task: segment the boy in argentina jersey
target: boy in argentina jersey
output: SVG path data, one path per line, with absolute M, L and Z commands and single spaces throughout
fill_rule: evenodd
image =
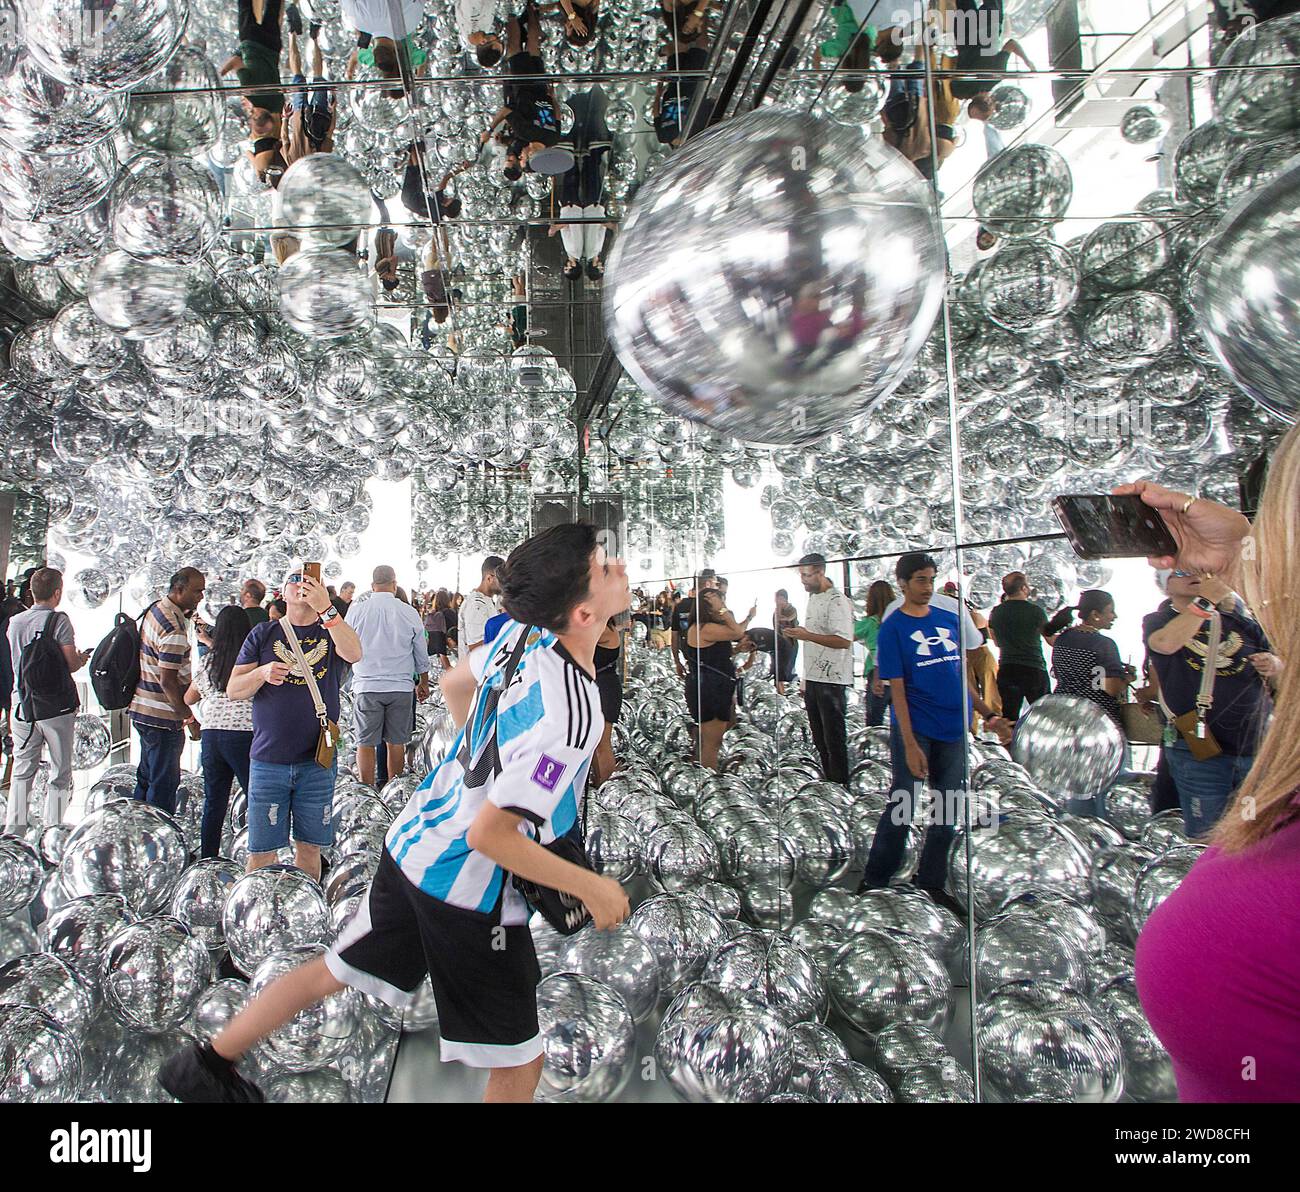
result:
M 449 711 L 461 729 L 444 758 L 410 799 L 389 829 L 376 873 L 353 918 L 327 953 L 272 983 L 214 1038 L 171 1057 L 160 1072 L 161 1085 L 182 1101 L 261 1101 L 260 1091 L 237 1072 L 234 1065 L 251 1047 L 306 1006 L 351 986 L 398 1008 L 409 1006 L 427 975 L 437 1004 L 443 1058 L 490 1069 L 486 1101 L 531 1101 L 543 1067 L 535 989 L 540 973 L 527 921 L 531 910 L 511 882 L 511 874 L 572 895 L 585 903 L 598 929 L 613 928 L 628 915 L 628 900 L 617 882 L 565 861 L 544 847 L 579 826 L 584 785 L 603 724 L 592 659 L 607 618 L 628 608 L 629 592 L 622 562 L 607 560 L 590 524 L 555 526 L 512 551 L 501 577 L 507 620 L 486 645 L 441 680 Z M 511 657 L 523 643 L 509 687 L 504 684 Z
M 499 864 L 468 846 L 468 833 L 484 800 L 522 817 L 527 831 L 544 846 L 572 830 L 579 820 L 579 805 L 595 743 L 600 738 L 604 723 L 595 686 L 554 633 L 508 620 L 487 647 L 475 651 L 469 663 L 478 686 L 469 718 L 442 761 L 416 791 L 388 831 L 385 845 L 406 879 L 430 896 L 467 910 L 488 913 L 499 906 L 502 925 L 526 924 L 531 912 Z M 525 647 L 509 689 L 502 691 L 509 658 L 527 628 Z

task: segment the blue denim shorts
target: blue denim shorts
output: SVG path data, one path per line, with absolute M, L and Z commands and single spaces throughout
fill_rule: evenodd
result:
M 305 88 L 288 94 L 291 111 L 301 112 L 309 106 L 328 118 L 332 101 L 332 92 L 330 88 L 317 85 L 313 85 L 309 91 L 304 87 L 307 81 L 304 75 L 299 74 L 292 77 L 291 83 Z M 322 77 L 317 76 L 312 79 L 313 84 L 323 84 L 326 80 Z
M 291 836 L 297 842 L 325 847 L 333 844 L 332 800 L 336 781 L 337 761 L 328 771 L 312 761 L 292 764 L 275 764 L 253 760 L 250 764 L 250 778 L 247 807 L 248 849 L 250 853 L 274 852 L 289 845 Z

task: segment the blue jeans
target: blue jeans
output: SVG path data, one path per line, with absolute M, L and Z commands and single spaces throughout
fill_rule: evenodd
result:
M 891 695 L 891 688 L 886 684 L 884 695 L 878 696 L 871 691 L 870 682 L 868 682 L 867 693 L 866 723 L 868 727 L 878 727 L 883 725 L 886 710 L 890 707 Z
M 325 848 L 333 843 L 332 801 L 337 769 L 337 758 L 329 770 L 324 769 L 313 760 L 290 764 L 267 763 L 254 760 L 250 763 L 248 797 L 248 850 L 250 854 L 275 852 L 289 845 L 292 825 L 292 840 Z
M 201 831 L 201 858 L 220 856 L 222 831 L 230 798 L 233 779 L 237 778 L 246 795 L 250 784 L 250 752 L 253 734 L 249 731 L 203 729 L 201 739 L 201 761 L 205 794 Z
M 945 886 L 947 855 L 961 813 L 965 756 L 964 738 L 943 742 L 915 734 L 917 743 L 927 760 L 930 775 L 924 780 L 918 778 L 908 769 L 902 736 L 896 720 L 891 716 L 890 747 L 893 778 L 891 798 L 877 826 L 862 884 L 868 888 L 884 887 L 890 883 L 903 858 L 907 830 L 912 822 L 917 797 L 922 787 L 928 784 L 936 797 L 935 818 L 927 827 L 915 884 L 925 889 L 940 890 Z
M 1254 763 L 1254 755 L 1242 756 L 1224 754 L 1202 761 L 1195 760 L 1186 742 L 1180 739 L 1164 750 L 1170 772 L 1177 790 L 1188 837 L 1197 838 L 1209 832 L 1222 816 L 1232 796 Z
M 185 737 L 184 729 L 169 730 L 137 723 L 135 727 L 140 739 L 141 754 L 137 769 L 137 782 L 133 797 L 139 801 L 144 801 L 171 815 L 175 814 L 176 796 L 180 780 L 181 760 Z

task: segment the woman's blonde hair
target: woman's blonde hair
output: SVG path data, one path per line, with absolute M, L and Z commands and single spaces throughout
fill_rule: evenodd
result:
M 1213 835 L 1213 842 L 1229 852 L 1238 852 L 1263 840 L 1295 812 L 1293 800 L 1300 785 L 1300 619 L 1296 593 L 1300 591 L 1300 544 L 1297 540 L 1297 520 L 1300 516 L 1300 429 L 1297 425 L 1281 440 L 1270 461 L 1268 477 L 1254 524 L 1243 550 L 1243 593 L 1268 636 L 1272 651 L 1287 663 L 1277 678 L 1273 717 L 1251 769 Z

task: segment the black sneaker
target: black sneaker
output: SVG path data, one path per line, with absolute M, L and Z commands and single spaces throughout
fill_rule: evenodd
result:
M 304 30 L 301 14 L 296 4 L 290 3 L 285 10 L 287 21 L 287 26 L 290 33 L 295 36 L 301 35 Z
M 260 1089 L 240 1075 L 233 1064 L 216 1055 L 209 1043 L 195 1044 L 171 1056 L 160 1068 L 158 1078 L 160 1086 L 181 1103 L 263 1103 L 265 1099 Z
M 598 281 L 602 279 L 604 275 L 604 265 L 597 261 L 588 261 L 586 265 L 586 274 L 589 279 L 593 281 Z
M 309 30 L 309 37 L 311 41 L 318 41 L 322 25 L 319 20 L 314 20 L 310 23 Z

